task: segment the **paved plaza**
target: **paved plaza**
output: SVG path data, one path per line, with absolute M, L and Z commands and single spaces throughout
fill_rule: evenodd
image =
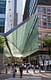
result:
M 29 70 L 29 73 L 25 73 L 27 72 L 24 70 L 22 78 L 20 78 L 19 70 L 18 72 L 17 70 L 16 77 L 14 78 L 12 78 L 12 72 L 10 70 L 7 75 L 9 77 L 3 78 L 1 78 L 2 76 L 0 78 L 0 80 L 51 80 L 51 72 L 40 71 L 42 72 L 40 74 L 38 70 L 37 69 L 35 73 L 34 74 L 32 70 Z M 6 74 L 5 75 L 6 77 Z
M 41 77 L 37 77 L 29 76 L 23 76 L 21 79 L 18 75 L 16 78 L 4 79 L 7 80 L 41 80 Z

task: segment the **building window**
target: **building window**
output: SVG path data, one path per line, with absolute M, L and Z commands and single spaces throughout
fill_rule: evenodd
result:
M 48 38 L 48 35 L 44 35 L 44 38 Z
M 5 7 L 6 5 L 6 1 L 0 1 L 0 7 Z
M 47 9 L 47 13 L 50 14 L 51 14 L 51 9 L 49 9 L 51 8 Z
M 0 18 L 0 26 L 4 26 L 5 24 L 5 19 L 4 18 Z
M 43 11 L 46 15 L 46 8 L 43 8 Z
M 48 22 L 51 22 L 50 18 L 51 18 L 49 15 L 48 17 Z
M 5 14 L 5 8 L 0 7 L 0 13 Z
M 0 1 L 0 13 L 5 13 L 6 1 Z
M 49 22 L 48 24 L 48 28 L 51 28 L 51 24 Z
M 47 16 L 43 16 L 43 19 L 46 20 L 47 18 Z
M 4 32 L 4 26 L 2 27 L 0 27 L 0 33 Z
M 47 25 L 47 23 L 45 22 L 43 22 L 43 25 Z

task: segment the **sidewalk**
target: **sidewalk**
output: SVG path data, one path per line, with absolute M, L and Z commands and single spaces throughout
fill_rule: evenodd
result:
M 41 70 L 41 73 L 39 73 L 39 70 L 36 70 L 34 74 L 32 70 L 29 70 L 29 74 L 30 74 L 37 77 L 42 77 L 51 78 L 51 72 L 50 71 L 46 71 L 46 72 Z
M 40 71 L 42 72 L 40 73 L 39 74 L 39 70 L 36 70 L 34 74 L 32 69 L 31 69 L 27 72 L 29 72 L 28 74 L 25 69 L 23 72 L 23 80 L 34 80 L 34 79 L 37 80 L 41 80 L 41 78 L 50 78 L 50 80 L 51 80 L 51 73 L 50 75 L 51 72 Z M 0 80 L 6 80 L 4 79 L 9 80 L 14 80 L 12 77 L 12 72 L 10 71 L 9 70 L 8 74 L 1 74 L 0 76 Z M 18 80 L 20 79 L 19 69 L 16 74 L 16 76 L 15 80 L 17 79 Z M 3 77 L 4 77 L 4 78 L 3 79 Z M 24 78 L 25 78 L 26 79 L 24 79 Z M 31 79 L 29 79 L 29 78 L 30 78 Z
M 46 71 L 46 72 L 41 70 L 41 72 L 40 74 L 38 69 L 37 71 L 36 69 L 35 74 L 32 69 L 28 70 L 28 74 L 25 69 L 23 72 L 23 76 L 29 76 L 40 77 L 51 78 L 51 72 L 50 71 Z M 19 75 L 19 70 L 17 70 L 17 74 L 15 74 L 19 76 L 20 74 Z M 9 74 L 11 73 L 10 71 Z

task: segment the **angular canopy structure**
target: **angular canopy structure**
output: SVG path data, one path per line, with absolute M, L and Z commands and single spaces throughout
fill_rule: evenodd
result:
M 15 57 L 25 57 L 37 51 L 37 50 L 39 50 L 39 42 L 38 42 L 38 22 L 37 22 L 37 16 L 34 16 L 24 22 L 24 23 L 21 23 L 20 25 L 17 26 L 17 27 L 15 27 L 8 32 L 4 34 L 0 34 L 3 35 L 6 38 L 6 45 L 7 45 L 7 47 L 5 47 L 4 52 L 5 52 L 5 54 L 7 57 L 11 56 L 11 55 Z M 10 50 L 8 51 L 8 49 Z M 9 53 L 9 52 L 11 52 Z M 11 54 L 10 54 L 11 53 Z

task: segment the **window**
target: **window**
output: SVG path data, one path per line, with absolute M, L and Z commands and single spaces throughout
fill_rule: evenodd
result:
M 51 8 L 47 9 L 47 13 L 50 14 L 51 13 L 51 9 L 49 9 Z
M 46 20 L 47 18 L 47 16 L 43 16 L 43 19 Z
M 40 35 L 39 33 L 39 38 L 42 37 L 41 33 Z
M 0 26 L 4 26 L 5 24 L 5 19 L 4 18 L 0 18 Z
M 6 1 L 0 1 L 0 7 L 5 7 L 6 5 Z
M 2 27 L 0 27 L 0 33 L 3 32 L 4 32 L 4 26 Z
M 49 22 L 48 24 L 48 28 L 51 28 L 51 24 Z
M 44 35 L 45 38 L 48 38 L 48 35 Z
M 6 1 L 0 1 L 0 13 L 5 13 L 6 3 Z
M 48 17 L 48 22 L 51 22 L 50 18 L 51 18 L 49 15 Z
M 42 9 L 43 8 L 38 8 L 38 12 L 43 12 Z
M 46 13 L 46 8 L 43 8 L 43 12 Z
M 45 22 L 43 22 L 43 25 L 47 25 L 47 23 Z
M 1 14 L 5 13 L 5 8 L 0 7 L 0 13 L 3 13 Z

